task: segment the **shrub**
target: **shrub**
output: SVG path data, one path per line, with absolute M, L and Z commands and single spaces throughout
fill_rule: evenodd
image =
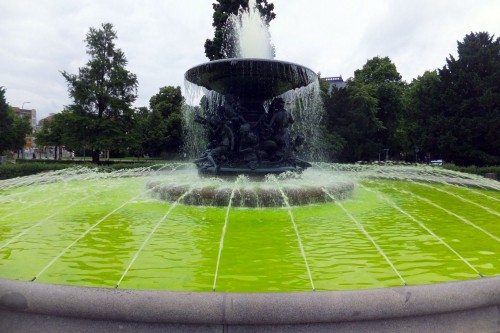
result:
M 500 176 L 500 166 L 489 166 L 481 167 L 473 166 L 475 165 L 465 167 L 463 166 L 459 166 L 452 164 L 446 164 L 442 166 L 444 167 L 443 168 L 450 170 L 456 171 L 473 174 L 484 176 L 487 173 L 495 173 Z

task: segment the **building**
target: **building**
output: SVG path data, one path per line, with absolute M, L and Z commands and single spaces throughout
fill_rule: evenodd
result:
M 39 121 L 38 122 L 37 126 L 37 130 L 41 129 L 44 125 L 46 123 L 50 122 L 53 118 L 55 114 L 56 113 L 50 113 L 49 116 L 48 116 L 44 118 Z
M 329 84 L 329 93 L 332 91 L 333 87 L 340 88 L 345 88 L 347 84 L 343 79 L 342 76 L 339 76 L 335 77 L 327 77 L 323 79 Z
M 15 107 L 13 107 L 15 114 L 19 116 L 19 117 L 23 117 L 29 120 L 31 126 L 33 131 L 37 128 L 37 126 L 36 109 L 26 109 Z M 25 142 L 25 147 L 23 148 L 30 150 L 34 147 L 35 143 L 34 142 L 34 136 L 30 135 L 26 137 Z
M 36 129 L 37 124 L 36 109 L 23 109 L 15 107 L 13 108 L 16 114 L 21 117 L 24 117 L 29 120 L 31 125 L 33 129 Z

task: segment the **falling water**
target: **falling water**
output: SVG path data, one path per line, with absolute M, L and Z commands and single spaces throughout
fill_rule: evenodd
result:
M 386 197 L 381 194 L 382 193 L 376 192 L 377 196 L 389 204 L 393 208 L 397 210 L 404 215 L 410 219 L 431 235 L 432 237 L 436 239 L 447 248 L 476 273 L 481 277 L 484 277 L 482 273 L 481 273 L 466 259 L 454 249 L 441 237 L 440 237 L 429 228 L 421 221 L 415 218 L 415 217 L 405 210 L 404 210 L 393 201 Z M 362 185 L 360 185 L 363 189 L 369 192 L 375 193 L 375 191 Z
M 128 272 L 139 256 L 142 251 L 163 222 L 168 218 L 171 213 L 184 197 L 188 194 L 190 190 L 188 190 L 176 201 L 172 204 L 168 210 L 163 216 L 157 223 L 143 242 L 142 244 L 136 252 L 134 256 L 125 270 L 119 280 L 115 286 L 117 289 L 121 283 Z
M 283 201 L 288 213 L 292 224 L 294 229 L 298 244 L 306 269 L 311 287 L 313 291 L 315 291 L 315 287 L 312 276 L 309 264 L 306 255 L 303 244 L 295 219 L 288 197 L 281 187 L 279 182 L 275 175 L 269 175 L 270 181 L 274 182 L 278 188 L 281 194 Z
M 414 193 L 404 190 L 399 190 L 395 188 L 392 189 L 395 191 L 400 192 L 406 195 L 409 195 L 427 203 L 433 206 L 438 209 L 439 209 L 463 222 L 464 223 L 471 226 L 481 232 L 487 235 L 498 242 L 500 242 L 500 238 L 492 234 L 483 228 L 463 217 L 437 204 L 431 200 L 420 196 Z
M 231 191 L 229 202 L 227 206 L 224 221 L 224 223 L 219 244 L 219 248 L 216 265 L 213 284 L 212 291 L 216 291 L 216 287 L 221 258 L 224 245 L 224 241 L 227 229 L 227 227 L 229 220 L 229 215 L 231 208 L 234 195 L 236 189 L 236 185 L 242 181 L 243 181 L 244 177 L 245 176 L 239 176 L 234 183 L 234 185 Z
M 387 259 L 373 250 L 382 249 L 397 271 L 411 285 L 499 275 L 500 231 L 498 224 L 499 183 L 484 178 L 431 167 L 406 165 L 345 165 L 316 163 L 316 167 L 306 170 L 300 179 L 279 179 L 274 187 L 281 204 L 276 208 L 238 208 L 248 201 L 242 197 L 253 186 L 271 192 L 271 184 L 218 179 L 196 180 L 194 167 L 185 168 L 188 164 L 171 164 L 136 170 L 124 170 L 104 173 L 89 169 L 73 169 L 0 181 L 0 277 L 27 281 L 34 277 L 40 282 L 112 287 L 118 283 L 120 288 L 210 291 L 214 285 L 213 269 L 220 264 L 217 291 L 271 291 L 310 290 L 311 285 L 305 276 L 302 253 L 297 246 L 299 236 L 307 257 L 307 262 L 317 290 L 351 289 L 400 285 L 402 280 L 388 269 Z M 328 203 L 303 206 L 294 202 L 295 189 L 310 186 L 322 189 L 335 176 L 338 182 L 351 177 L 356 188 L 350 199 L 337 204 Z M 231 193 L 224 207 L 184 206 L 188 196 L 186 185 L 199 183 Z M 148 195 L 167 183 L 178 188 L 180 197 L 167 204 Z M 328 194 L 339 200 L 339 193 L 328 188 Z M 20 210 L 34 202 L 39 203 L 28 210 Z M 151 175 L 156 179 L 145 189 Z M 19 215 L 6 217 L 16 210 Z M 283 197 L 289 202 L 283 207 Z M 159 168 L 167 171 L 158 175 Z
M 249 0 L 248 8 L 241 7 L 236 15 L 232 14 L 228 17 L 225 27 L 225 37 L 221 52 L 225 58 L 246 58 L 273 59 L 275 54 L 275 48 L 271 41 L 271 37 L 268 24 L 259 12 L 258 6 L 255 0 Z M 287 110 L 291 112 L 295 120 L 290 129 L 292 137 L 299 135 L 304 137 L 305 141 L 297 157 L 304 160 L 324 160 L 324 154 L 321 145 L 321 130 L 320 125 L 324 114 L 324 110 L 320 95 L 319 81 L 314 77 L 313 83 L 287 92 L 279 96 L 285 100 Z M 223 95 L 192 83 L 185 79 L 185 89 L 187 104 L 194 105 L 202 101 L 201 107 L 187 107 L 183 110 L 184 118 L 183 124 L 185 143 L 183 149 L 189 157 L 199 156 L 204 151 L 207 144 L 205 130 L 198 124 L 193 121 L 195 112 L 205 117 L 209 114 L 213 114 L 224 102 Z M 279 74 L 292 78 L 303 75 L 305 71 L 301 70 L 299 65 L 289 67 L 289 72 Z M 251 73 L 255 69 L 250 66 L 245 69 L 245 73 Z M 266 110 L 272 100 L 264 101 L 264 106 Z
M 121 204 L 117 207 L 112 210 L 103 217 L 93 224 L 82 233 L 71 243 L 66 247 L 57 255 L 45 266 L 30 280 L 35 281 L 41 275 L 50 267 L 55 263 L 74 246 L 88 234 L 98 226 L 104 221 L 117 212 L 122 209 L 127 205 L 142 197 L 149 192 L 153 191 L 155 187 L 149 188 L 130 199 L 126 200 Z M 174 172 L 178 167 L 178 166 L 172 169 Z M 155 171 L 153 174 L 157 172 Z

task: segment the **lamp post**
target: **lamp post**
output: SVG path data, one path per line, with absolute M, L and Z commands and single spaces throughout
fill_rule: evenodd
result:
M 385 162 L 387 162 L 389 158 L 389 149 L 384 149 L 385 155 Z
M 22 111 L 23 109 L 24 111 L 24 105 L 32 102 L 26 101 L 28 102 L 23 102 L 21 108 L 21 113 Z M 26 159 L 25 158 L 24 146 L 22 149 L 22 159 Z M 32 122 L 31 120 L 31 116 L 30 118 L 30 126 Z M 19 159 L 19 155 L 18 153 L 18 157 Z
M 27 104 L 32 102 L 27 101 L 29 102 L 23 102 L 21 109 L 22 111 L 24 108 L 24 104 Z

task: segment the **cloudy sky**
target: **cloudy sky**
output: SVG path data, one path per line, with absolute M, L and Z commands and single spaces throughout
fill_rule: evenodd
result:
M 118 35 L 117 46 L 123 50 L 129 63 L 127 68 L 138 76 L 139 84 L 137 106 L 148 106 L 149 98 L 158 92 L 160 87 L 171 85 L 184 87 L 183 75 L 186 70 L 207 60 L 204 54 L 204 41 L 213 36 L 212 19 L 212 0 L 18 0 L 14 1 L 0 0 L 0 85 L 6 89 L 7 102 L 12 106 L 37 109 L 38 119 L 60 111 L 72 101 L 68 98 L 66 82 L 59 71 L 65 70 L 74 75 L 88 60 L 84 38 L 90 27 L 98 27 L 105 22 L 112 22 Z M 389 57 L 407 82 L 429 70 L 443 67 L 449 54 L 456 55 L 456 45 L 470 32 L 486 31 L 495 36 L 500 36 L 500 0 L 270 0 L 275 6 L 276 19 L 271 22 L 272 41 L 276 48 L 276 58 L 304 65 L 325 76 L 337 76 L 350 77 L 371 58 L 376 56 Z

